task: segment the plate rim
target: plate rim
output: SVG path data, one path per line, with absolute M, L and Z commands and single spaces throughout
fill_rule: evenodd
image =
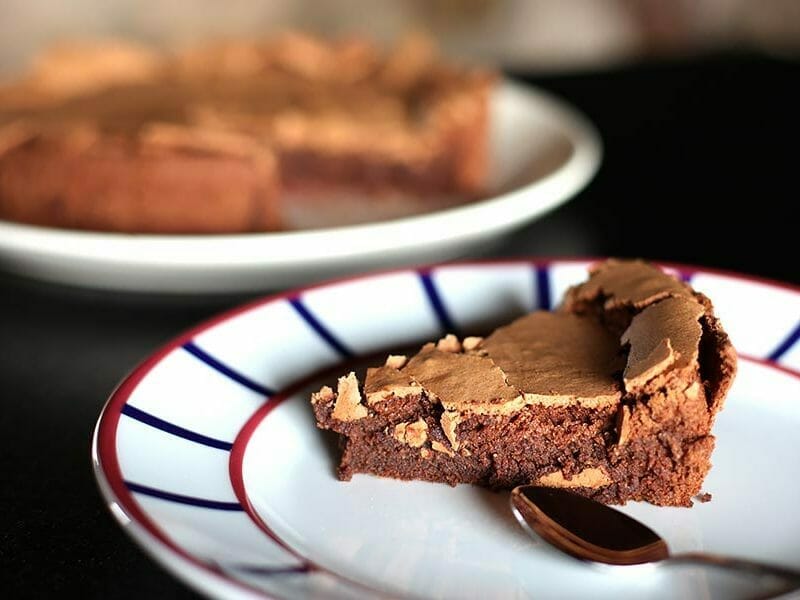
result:
M 553 263 L 561 265 L 591 265 L 608 257 L 587 256 L 553 257 L 525 256 L 512 258 L 452 261 L 389 269 L 336 278 L 260 297 L 216 314 L 185 330 L 159 346 L 125 375 L 109 395 L 100 412 L 94 427 L 91 445 L 91 462 L 96 484 L 107 507 L 126 533 L 157 563 L 185 584 L 202 593 L 235 593 L 248 598 L 279 598 L 229 576 L 225 572 L 197 559 L 163 534 L 138 505 L 123 483 L 116 452 L 116 426 L 121 415 L 121 408 L 138 385 L 165 356 L 198 334 L 229 321 L 235 317 L 271 303 L 293 298 L 308 291 L 405 272 L 424 274 L 439 268 L 468 267 L 497 267 L 523 265 L 544 269 Z M 714 275 L 751 284 L 758 284 L 800 294 L 800 285 L 742 272 L 677 262 L 652 260 L 657 266 L 674 270 L 682 276 L 690 276 L 698 273 Z M 239 438 L 250 428 L 254 429 L 277 402 L 259 406 L 245 422 L 235 437 L 234 448 L 243 448 Z M 771 360 L 739 353 L 741 359 L 775 369 L 800 380 L 800 371 Z M 259 529 L 295 556 L 297 552 L 278 538 L 273 536 L 254 510 L 244 510 Z M 315 373 L 293 384 L 273 398 L 285 396 L 319 374 Z M 229 476 L 232 476 L 233 456 L 229 464 Z M 236 495 L 240 495 L 236 483 L 232 481 Z M 351 583 L 347 577 L 327 571 Z

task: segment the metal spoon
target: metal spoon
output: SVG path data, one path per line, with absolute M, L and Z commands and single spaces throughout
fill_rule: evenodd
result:
M 800 571 L 751 561 L 706 553 L 693 552 L 672 555 L 665 541 L 653 531 L 635 519 L 613 508 L 563 489 L 526 485 L 515 488 L 511 493 L 510 503 L 513 513 L 522 527 L 531 534 L 536 534 L 560 550 L 579 559 L 614 565 L 632 565 L 667 561 L 671 563 L 700 564 L 747 572 L 761 576 L 776 576 L 800 586 Z

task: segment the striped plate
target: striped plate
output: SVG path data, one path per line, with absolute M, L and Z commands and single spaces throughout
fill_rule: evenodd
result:
M 329 436 L 315 428 L 308 402 L 308 393 L 353 363 L 440 336 L 443 332 L 478 333 L 531 309 L 551 307 L 569 285 L 584 279 L 587 261 L 521 261 L 455 264 L 377 274 L 306 288 L 250 304 L 191 330 L 146 360 L 114 391 L 98 422 L 93 443 L 94 468 L 102 494 L 125 530 L 168 570 L 207 595 L 230 598 L 499 597 L 734 597 L 763 591 L 765 583 L 696 568 L 594 570 L 573 561 L 524 536 L 507 509 L 507 495 L 471 487 L 399 482 L 361 475 L 344 484 L 334 478 L 336 451 Z M 796 475 L 800 452 L 800 288 L 725 273 L 666 266 L 711 297 L 742 358 L 739 376 L 714 429 L 719 441 L 706 487 L 715 499 L 687 510 L 632 503 L 624 508 L 662 534 L 675 551 L 704 550 L 733 554 L 800 568 L 800 480 Z

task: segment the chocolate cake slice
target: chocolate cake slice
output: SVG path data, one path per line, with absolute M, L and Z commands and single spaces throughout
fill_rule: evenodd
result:
M 721 407 L 736 370 L 736 355 L 706 296 L 644 262 L 610 260 L 594 268 L 588 281 L 569 290 L 558 312 L 537 311 L 500 328 L 486 338 L 468 337 L 461 341 L 452 335 L 425 345 L 415 357 L 390 356 L 384 365 L 368 370 L 362 386 L 353 373 L 339 379 L 336 391 L 324 386 L 311 400 L 319 427 L 341 433 L 340 479 L 349 480 L 355 473 L 504 488 L 532 482 L 552 487 L 566 487 L 609 504 L 641 499 L 659 505 L 690 506 L 709 469 L 714 440 L 710 432 L 716 413 Z
M 472 200 L 486 192 L 489 166 L 489 100 L 496 76 L 484 69 L 458 66 L 443 59 L 428 39 L 413 36 L 388 50 L 362 39 L 324 40 L 308 35 L 288 34 L 263 41 L 230 40 L 170 54 L 123 44 L 67 47 L 41 57 L 33 69 L 16 81 L 0 85 L 0 219 L 44 226 L 139 233 L 235 233 L 338 225 L 401 216 Z

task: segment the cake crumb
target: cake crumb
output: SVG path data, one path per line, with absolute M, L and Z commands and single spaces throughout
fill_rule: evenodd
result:
M 712 500 L 712 494 L 707 492 L 701 492 L 694 498 L 698 501 L 702 503 L 706 503 Z
M 368 413 L 367 409 L 361 402 L 361 395 L 358 386 L 358 381 L 353 371 L 346 376 L 338 379 L 337 397 L 332 414 L 332 418 L 342 421 L 351 421 L 360 419 L 366 417 Z
M 446 336 L 438 341 L 436 345 L 436 349 L 443 352 L 455 353 L 459 353 L 463 350 L 461 344 L 456 336 L 452 334 L 447 334 Z
M 443 453 L 451 457 L 455 456 L 454 452 L 450 449 L 440 442 L 436 441 L 432 441 L 431 447 L 435 451 Z
M 403 355 L 389 355 L 386 360 L 385 365 L 386 366 L 391 368 L 400 369 L 404 367 L 408 360 L 407 356 Z
M 483 337 L 469 336 L 464 339 L 462 343 L 463 349 L 466 351 L 471 351 L 475 350 L 480 346 L 483 341 Z
M 408 445 L 414 448 L 420 448 L 427 440 L 427 433 L 428 427 L 426 422 L 420 417 L 416 422 L 408 423 L 400 423 L 395 426 L 393 435 L 397 441 Z
M 461 417 L 459 413 L 451 411 L 444 411 L 441 416 L 440 421 L 444 433 L 454 450 L 458 450 L 459 446 L 459 443 L 456 436 L 456 428 L 461 421 Z
M 631 409 L 625 405 L 621 405 L 617 413 L 616 420 L 616 428 L 618 435 L 618 446 L 624 446 L 627 442 L 630 436 L 631 426 Z
M 701 385 L 699 381 L 694 381 L 689 387 L 684 390 L 684 392 L 688 398 L 692 400 L 696 400 L 699 396 L 701 391 Z
M 588 467 L 568 478 L 560 471 L 554 471 L 543 476 L 538 479 L 537 484 L 547 487 L 562 488 L 579 488 L 581 487 L 593 489 L 604 487 L 612 483 L 611 479 L 603 469 L 596 467 Z
M 420 456 L 424 459 L 429 459 L 431 456 L 431 452 L 430 450 L 426 448 L 422 448 L 420 451 Z
M 331 400 L 335 397 L 333 390 L 328 386 L 324 386 L 317 392 L 312 394 L 311 401 L 313 405 L 321 401 L 323 402 L 327 402 Z

